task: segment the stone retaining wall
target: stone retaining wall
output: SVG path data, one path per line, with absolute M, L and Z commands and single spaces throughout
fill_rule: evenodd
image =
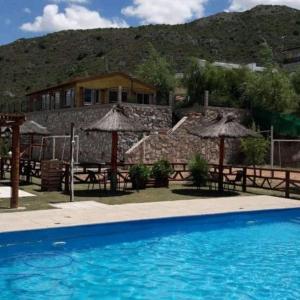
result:
M 167 132 L 156 133 L 144 138 L 126 152 L 126 161 L 129 163 L 152 163 L 160 159 L 166 159 L 174 163 L 185 163 L 190 160 L 193 155 L 200 152 L 210 163 L 217 163 L 219 158 L 219 139 L 202 139 L 190 133 L 190 130 L 196 126 L 204 118 L 201 113 L 191 113 L 182 119 L 174 128 Z M 225 152 L 226 155 L 225 160 L 229 163 L 237 162 L 239 158 L 239 140 L 233 139 L 226 139 L 225 144 L 226 149 Z M 226 110 L 226 112 L 234 112 L 241 122 L 246 116 L 247 112 L 243 110 L 226 109 L 216 108 L 208 108 L 205 118 L 212 120 L 217 116 L 219 112 Z
M 111 145 L 111 133 L 100 133 L 96 132 L 90 133 L 85 133 L 82 129 L 94 122 L 100 119 L 111 109 L 112 105 L 100 105 L 71 109 L 65 109 L 57 111 L 51 111 L 35 112 L 27 114 L 27 118 L 35 121 L 48 128 L 52 135 L 70 135 L 70 123 L 75 122 L 75 132 L 79 135 L 80 141 L 79 161 L 110 161 Z M 167 106 L 124 104 L 125 111 L 132 120 L 132 122 L 140 122 L 147 128 L 153 132 L 158 131 L 164 128 L 171 128 L 172 124 L 172 115 L 171 108 Z M 124 155 L 126 151 L 142 137 L 142 134 L 126 133 L 121 133 L 119 140 L 119 159 L 124 161 Z M 69 155 L 69 142 L 62 140 L 57 142 L 56 147 L 57 158 L 61 159 L 61 155 L 65 145 L 65 154 L 64 158 L 67 159 Z M 51 157 L 52 142 L 50 140 L 46 153 L 47 158 Z M 39 153 L 35 150 L 35 158 L 38 158 Z

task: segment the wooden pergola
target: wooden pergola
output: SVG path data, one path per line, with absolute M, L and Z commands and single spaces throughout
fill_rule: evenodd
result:
M 12 129 L 12 148 L 11 171 L 11 193 L 10 208 L 18 208 L 19 188 L 19 176 L 20 154 L 20 127 L 25 121 L 25 116 L 18 114 L 12 114 L 0 113 L 0 127 L 8 127 Z

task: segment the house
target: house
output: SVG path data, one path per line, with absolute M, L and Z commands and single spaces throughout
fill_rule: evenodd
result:
M 283 62 L 283 66 L 288 70 L 293 71 L 299 67 L 300 65 L 300 47 L 295 47 L 293 48 L 285 49 L 283 52 L 284 59 Z
M 52 87 L 33 92 L 27 95 L 26 96 L 26 112 L 57 110 L 71 108 L 78 108 L 86 106 L 98 105 L 114 103 L 118 102 L 142 104 L 156 104 L 156 90 L 154 86 L 145 83 L 125 73 L 119 72 L 115 72 L 84 78 L 77 78 Z
M 262 72 L 266 69 L 263 67 L 261 67 L 256 64 L 257 63 L 252 63 L 244 65 L 240 64 L 233 63 L 221 62 L 220 62 L 217 61 L 212 63 L 213 66 L 231 70 L 238 69 L 246 68 L 253 72 Z M 205 60 L 199 59 L 198 61 L 200 66 L 203 67 L 207 64 L 207 61 Z
M 214 61 L 216 62 L 211 63 L 212 66 L 223 69 L 230 70 L 236 70 L 240 69 L 245 68 L 251 71 L 252 72 L 262 72 L 266 69 L 263 67 L 258 66 L 256 63 L 252 63 L 244 65 L 240 64 Z M 184 102 L 187 98 L 187 92 L 188 94 L 187 88 L 186 88 L 180 84 L 176 86 L 174 93 L 174 99 L 175 103 Z M 203 59 L 197 59 L 199 66 L 203 68 L 207 65 L 208 61 Z M 178 82 L 180 83 L 184 77 L 184 73 L 177 73 L 175 76 Z

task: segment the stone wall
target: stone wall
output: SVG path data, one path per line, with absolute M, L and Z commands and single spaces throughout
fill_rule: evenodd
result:
M 75 130 L 80 139 L 79 161 L 110 161 L 111 145 L 111 133 L 100 133 L 96 132 L 90 133 L 85 132 L 81 129 L 100 119 L 111 109 L 112 105 L 100 105 L 71 109 L 65 109 L 57 111 L 50 111 L 36 112 L 27 114 L 27 118 L 35 121 L 48 128 L 52 135 L 70 135 L 70 123 L 75 122 Z M 147 128 L 152 131 L 158 131 L 164 128 L 171 128 L 172 124 L 172 115 L 171 108 L 167 106 L 124 104 L 125 111 L 132 120 L 132 122 L 140 122 Z M 121 133 L 119 140 L 119 159 L 124 161 L 124 155 L 126 151 L 142 137 L 142 134 L 126 133 Z M 65 154 L 64 158 L 67 159 L 69 152 L 69 142 L 62 140 L 56 142 L 56 148 L 57 158 L 60 159 L 65 144 Z M 46 158 L 51 157 L 52 143 L 50 140 L 46 149 Z M 39 154 L 37 150 L 35 153 L 36 159 Z
M 160 159 L 166 159 L 174 163 L 186 163 L 195 153 L 200 153 L 211 163 L 218 163 L 219 155 L 219 139 L 202 139 L 190 133 L 190 130 L 204 118 L 201 113 L 192 113 L 184 117 L 172 130 L 149 135 L 141 140 L 126 152 L 126 161 L 130 163 L 137 163 L 141 162 L 146 163 L 152 163 Z M 239 158 L 239 140 L 233 139 L 226 139 L 225 144 L 226 149 L 225 152 L 226 156 L 225 161 L 229 163 L 237 162 Z M 216 108 L 208 108 L 205 118 L 212 121 L 221 111 L 234 112 L 241 122 L 246 117 L 247 112 L 243 110 L 226 109 Z

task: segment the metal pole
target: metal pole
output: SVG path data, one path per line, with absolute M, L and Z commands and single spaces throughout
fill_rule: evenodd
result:
M 54 136 L 53 138 L 53 146 L 52 155 L 52 159 L 55 160 L 55 155 L 56 141 Z
M 274 168 L 274 128 L 275 127 L 271 126 L 271 160 L 270 158 L 271 162 L 271 168 Z
M 71 140 L 70 147 L 70 202 L 73 202 L 74 200 L 74 148 L 75 144 L 74 133 L 74 123 L 71 123 L 71 137 L 70 142 Z
M 223 192 L 224 190 L 224 177 L 223 179 L 224 166 L 225 148 L 225 141 L 224 137 L 221 137 L 220 140 L 220 145 L 219 162 L 219 173 L 218 188 L 219 192 Z
M 204 103 L 204 107 L 203 111 L 205 116 L 206 116 L 208 107 L 209 105 L 209 91 L 207 90 L 205 90 Z

